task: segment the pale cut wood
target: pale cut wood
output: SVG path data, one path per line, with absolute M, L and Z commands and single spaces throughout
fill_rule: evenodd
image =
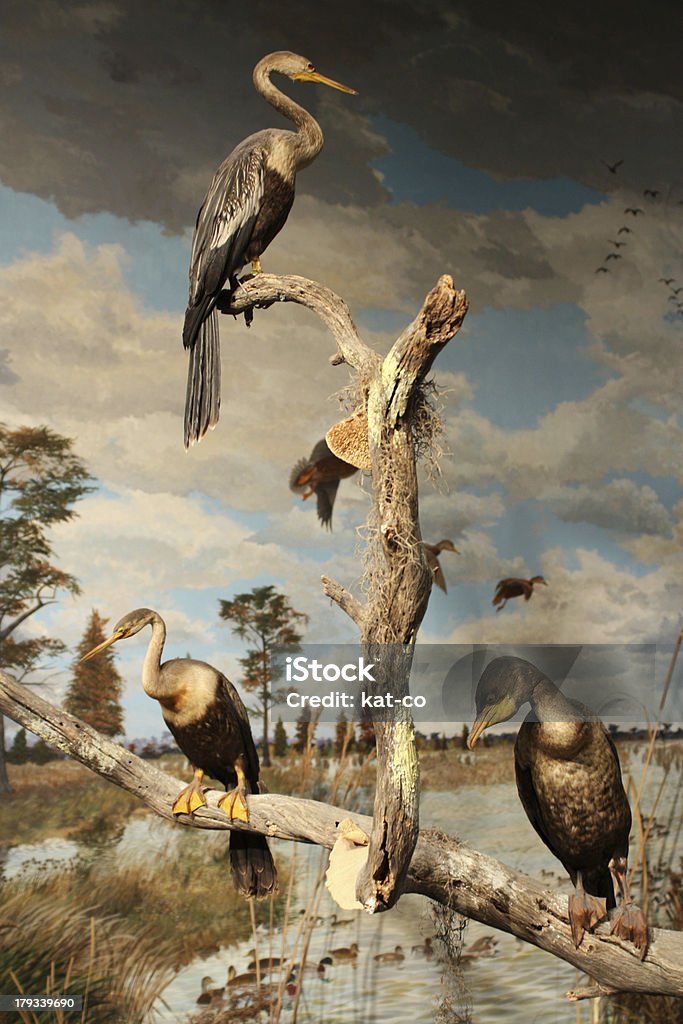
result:
M 683 996 L 683 933 L 655 928 L 650 929 L 650 945 L 642 963 L 632 947 L 609 934 L 609 923 L 601 924 L 595 934 L 586 935 L 579 949 L 575 949 L 568 920 L 566 895 L 547 890 L 533 879 L 437 830 L 422 830 L 404 885 L 404 891 L 422 894 L 474 920 L 516 936 L 563 959 L 591 977 L 595 984 L 610 990 Z M 172 821 L 171 805 L 186 784 L 163 772 L 0 672 L 0 711 L 106 779 L 133 794 L 159 815 Z M 267 794 L 249 796 L 250 826 L 230 821 L 216 805 L 222 792 L 208 791 L 208 807 L 197 812 L 194 817 L 180 816 L 178 825 L 215 830 L 246 829 L 273 837 L 332 848 L 340 833 L 338 825 L 346 819 L 355 822 L 367 835 L 372 831 L 372 818 L 311 800 Z

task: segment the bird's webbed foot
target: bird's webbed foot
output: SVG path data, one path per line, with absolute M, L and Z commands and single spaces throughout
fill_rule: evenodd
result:
M 620 938 L 633 943 L 641 961 L 646 954 L 648 942 L 648 931 L 647 924 L 642 910 L 629 899 L 621 904 L 612 917 L 611 922 L 610 934 L 615 935 Z
M 610 933 L 620 938 L 633 943 L 640 959 L 644 959 L 648 943 L 648 931 L 646 919 L 641 909 L 632 902 L 628 877 L 626 856 L 612 858 L 609 867 L 616 881 L 622 897 L 621 904 L 612 917 Z
M 218 800 L 218 805 L 231 820 L 238 820 L 248 823 L 250 819 L 247 801 L 247 795 L 251 791 L 243 769 L 239 761 L 234 765 L 237 777 L 237 785 Z
M 577 949 L 583 938 L 585 931 L 591 932 L 596 925 L 607 916 L 606 899 L 587 894 L 582 886 L 578 886 L 575 892 L 569 896 L 569 917 L 574 943 Z
M 183 790 L 178 797 L 173 805 L 172 810 L 172 814 L 193 814 L 199 807 L 206 806 L 206 801 L 204 794 L 206 787 L 202 786 L 204 773 L 197 769 L 194 773 L 194 777 L 190 785 Z

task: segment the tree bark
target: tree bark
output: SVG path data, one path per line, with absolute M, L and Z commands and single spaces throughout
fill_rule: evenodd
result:
M 421 831 L 402 891 L 418 893 L 484 924 L 509 933 L 563 959 L 591 977 L 603 989 L 683 996 L 683 933 L 652 927 L 647 955 L 641 962 L 633 947 L 609 934 L 609 923 L 602 923 L 594 933 L 585 936 L 578 950 L 574 947 L 567 912 L 567 896 L 549 891 L 529 877 L 437 830 Z M 171 806 L 186 784 L 163 772 L 0 672 L 0 713 L 4 713 L 57 748 L 85 764 L 91 770 L 138 797 L 149 808 L 167 820 L 174 820 Z M 374 826 L 371 818 L 315 801 L 268 794 L 249 796 L 250 824 L 229 820 L 216 804 L 223 792 L 207 792 L 208 807 L 198 810 L 193 817 L 182 815 L 175 820 L 188 827 L 218 830 L 236 829 L 257 832 L 271 837 L 332 847 L 338 836 L 338 824 L 349 817 L 368 834 Z

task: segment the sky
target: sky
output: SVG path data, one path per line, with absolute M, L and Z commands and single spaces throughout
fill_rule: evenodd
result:
M 671 4 L 653 2 L 637 27 L 608 4 L 567 3 L 550 13 L 547 4 L 421 0 L 323 5 L 306 0 L 242 5 L 214 0 L 11 1 L 4 6 L 0 58 L 0 119 L 6 144 L 0 155 L 0 413 L 10 426 L 44 424 L 71 438 L 99 487 L 77 505 L 78 517 L 53 533 L 59 565 L 79 578 L 83 592 L 30 619 L 25 629 L 62 638 L 74 652 L 94 607 L 112 623 L 133 607 L 153 606 L 168 623 L 167 655 L 204 658 L 239 683 L 241 644 L 218 618 L 218 600 L 272 582 L 308 617 L 307 643 L 353 642 L 353 624 L 321 594 L 322 572 L 357 590 L 370 488 L 367 478 L 341 482 L 331 534 L 319 528 L 313 507 L 288 491 L 289 470 L 341 416 L 337 394 L 349 381 L 347 368 L 329 366 L 335 343 L 314 314 L 288 304 L 257 312 L 252 327 L 222 317 L 223 408 L 217 429 L 186 453 L 181 439 L 187 360 L 181 341 L 192 227 L 214 169 L 241 139 L 260 128 L 286 125 L 253 89 L 250 69 L 265 53 L 282 48 L 304 54 L 322 73 L 358 89 L 358 97 L 280 78 L 276 83 L 319 119 L 327 141 L 317 160 L 300 174 L 291 217 L 262 260 L 265 270 L 314 278 L 344 296 L 365 342 L 385 353 L 441 274 L 449 272 L 471 301 L 465 325 L 433 365 L 444 424 L 439 478 L 420 478 L 422 534 L 428 542 L 449 536 L 462 553 L 442 555 L 449 593 L 434 591 L 419 639 L 424 644 L 657 644 L 662 667 L 681 624 L 683 589 L 682 309 L 674 290 L 683 285 L 683 75 Z M 161 734 L 160 710 L 140 689 L 144 635 L 117 646 L 129 738 Z M 490 604 L 497 580 L 507 575 L 546 578 L 529 603 L 514 601 L 499 615 Z M 58 697 L 68 681 L 73 652 L 60 665 L 53 692 Z

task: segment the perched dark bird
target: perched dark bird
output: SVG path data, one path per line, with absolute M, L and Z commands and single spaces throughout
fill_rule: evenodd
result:
M 601 273 L 608 273 L 610 272 L 608 268 L 604 266 L 599 266 L 601 267 L 597 268 L 595 272 L 596 274 Z
M 314 160 L 323 146 L 323 134 L 316 120 L 303 108 L 281 92 L 269 81 L 272 73 L 285 75 L 294 80 L 321 83 L 348 93 L 355 91 L 318 73 L 310 60 L 288 51 L 279 51 L 265 56 L 255 67 L 253 77 L 255 88 L 277 110 L 294 123 L 296 130 L 266 129 L 249 136 L 236 147 L 216 171 L 198 215 L 193 238 L 189 277 L 189 299 L 183 330 L 183 344 L 190 352 L 184 430 L 186 448 L 218 422 L 220 401 L 220 355 L 217 300 L 226 283 L 231 292 L 236 288 L 238 272 L 251 261 L 254 273 L 260 271 L 260 256 L 284 225 L 293 203 L 296 173 Z
M 589 708 L 564 696 L 554 683 L 529 661 L 514 657 L 499 657 L 488 665 L 478 683 L 475 697 L 477 714 L 466 744 L 471 751 L 485 728 L 512 717 L 526 702 L 532 709 L 518 731 L 514 752 L 517 789 L 526 814 L 541 839 L 568 871 L 576 890 L 569 899 L 569 915 L 575 946 L 579 946 L 585 930 L 590 930 L 616 906 L 613 877 L 624 900 L 612 919 L 611 932 L 634 942 L 641 960 L 647 948 L 647 926 L 642 913 L 631 901 L 627 876 L 627 865 L 631 812 L 622 781 L 618 754 L 606 728 Z
M 640 208 L 625 208 L 623 213 L 630 214 L 636 216 L 645 212 Z
M 432 573 L 434 581 L 439 588 L 447 593 L 447 587 L 444 575 L 439 561 L 438 556 L 442 551 L 449 551 L 458 554 L 460 553 L 451 540 L 445 539 L 435 544 L 429 544 L 423 541 L 423 547 L 427 563 Z
M 246 711 L 237 691 L 224 675 L 206 663 L 188 658 L 180 658 L 160 663 L 166 636 L 166 626 L 155 610 L 141 608 L 127 614 L 118 621 L 111 636 L 85 655 L 84 662 L 118 641 L 133 636 L 149 624 L 153 632 L 142 666 L 142 685 L 146 693 L 160 703 L 164 721 L 194 769 L 194 780 L 178 797 L 172 808 L 174 814 L 191 814 L 206 803 L 202 783 L 205 774 L 220 781 L 226 787 L 233 782 L 237 785 L 218 802 L 229 818 L 249 822 L 246 795 L 259 789 L 259 762 Z M 230 833 L 230 856 L 232 877 L 237 889 L 246 896 L 264 897 L 275 890 L 277 875 L 266 839 L 258 834 L 235 830 Z
M 643 193 L 644 197 L 650 197 L 656 199 L 660 195 L 660 191 L 651 189 L 645 189 Z
M 615 253 L 609 253 L 606 257 L 606 262 L 612 259 L 615 260 L 622 259 L 622 255 Z
M 618 230 L 617 234 L 628 233 L 632 233 L 632 230 L 626 226 L 621 226 Z
M 533 592 L 533 588 L 535 584 L 549 585 L 542 576 L 535 576 L 530 579 L 514 578 L 507 578 L 498 582 L 492 603 L 494 605 L 500 605 L 497 609 L 498 612 L 502 611 L 509 599 L 521 596 L 528 602 Z
M 604 160 L 602 161 L 610 173 L 616 174 L 618 168 L 625 162 L 621 159 L 611 165 Z
M 302 494 L 303 501 L 308 499 L 312 494 L 316 495 L 318 517 L 322 525 L 331 529 L 332 513 L 340 480 L 350 477 L 358 471 L 357 467 L 342 460 L 332 453 L 324 437 L 314 447 L 308 459 L 302 458 L 291 471 L 289 486 L 294 493 Z

